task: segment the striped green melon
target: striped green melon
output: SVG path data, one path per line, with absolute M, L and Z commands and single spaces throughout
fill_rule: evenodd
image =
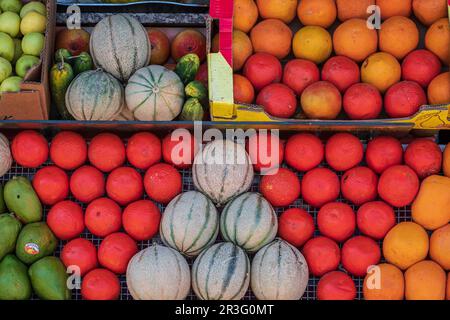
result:
M 169 121 L 174 119 L 181 111 L 184 101 L 184 87 L 179 77 L 172 71 L 162 66 L 156 65 L 152 65 L 139 70 L 130 78 L 125 90 L 126 100 L 127 105 L 136 119 L 144 121 Z
M 212 202 L 206 196 L 199 192 L 195 191 L 191 191 L 181 194 L 174 198 L 167 206 L 162 217 L 160 227 L 160 235 L 162 240 L 166 245 L 175 249 L 187 256 L 195 256 L 215 242 L 218 234 L 219 222 L 219 218 L 217 210 Z
M 103 69 L 124 83 L 139 69 L 148 65 L 151 57 L 151 45 L 146 30 L 139 21 L 129 15 L 123 14 L 116 14 L 104 18 L 96 25 L 91 34 L 90 41 L 90 50 L 95 66 Z
M 234 197 L 245 192 L 250 188 L 254 175 L 253 167 L 250 159 L 243 146 L 230 140 L 221 140 L 219 139 L 207 144 L 195 157 L 192 171 L 194 186 L 200 191 L 208 196 L 215 203 L 219 206 L 224 204 Z
M 246 254 L 242 249 L 230 242 L 224 242 L 215 244 L 201 253 L 197 258 L 192 267 L 192 286 L 197 297 L 203 300 L 240 300 L 245 294 L 249 286 L 250 272 L 250 263 Z
M 4 175 L 10 170 L 12 163 L 13 162 L 8 139 L 1 133 L 0 134 L 0 178 Z
M 265 245 L 273 241 L 277 233 L 278 227 L 278 223 L 276 214 L 273 208 L 267 200 L 258 193 L 249 192 L 241 195 L 228 202 L 221 214 L 220 223 L 220 227 L 222 238 L 239 246 L 249 252 L 255 252 Z
M 123 88 L 119 81 L 109 74 L 99 69 L 95 70 L 87 71 L 80 74 L 74 79 L 68 88 L 66 94 L 66 107 L 69 113 L 77 120 L 91 120 L 95 121 L 102 120 L 113 120 L 121 113 L 124 103 L 124 95 Z
M 253 258 L 251 269 L 251 285 L 252 291 L 259 300 L 299 300 L 303 295 L 308 283 L 309 275 L 307 262 L 299 250 L 283 240 L 277 238 L 276 240 L 262 248 Z
M 173 249 L 153 243 L 153 245 L 137 253 L 130 261 L 127 268 L 126 276 L 127 286 L 130 293 L 135 300 L 182 300 L 186 298 L 189 292 L 191 279 L 188 263 L 182 255 Z

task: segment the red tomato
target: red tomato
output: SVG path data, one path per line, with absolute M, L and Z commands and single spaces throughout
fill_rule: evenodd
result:
M 340 271 L 333 271 L 324 275 L 319 281 L 317 288 L 317 296 L 318 300 L 354 300 L 357 294 L 355 285 L 351 277 L 345 273 Z
M 129 262 L 134 255 L 138 252 L 138 248 L 136 242 L 129 236 L 127 234 L 118 232 L 108 235 L 101 243 L 98 250 L 98 258 L 100 265 L 112 271 L 117 274 L 124 274 L 126 271 Z
M 150 239 L 158 232 L 161 216 L 160 210 L 158 208 L 152 201 L 146 200 L 140 200 L 130 204 L 124 209 L 123 216 L 123 225 L 126 232 L 132 237 L 136 240 L 146 240 Z
M 262 194 L 273 206 L 282 207 L 288 206 L 300 197 L 301 188 L 300 185 L 300 181 L 296 174 L 288 169 L 284 168 L 277 169 L 273 169 L 277 171 L 275 174 L 269 174 L 262 177 L 259 188 Z
M 54 205 L 50 210 L 47 216 L 47 223 L 49 227 L 58 239 L 67 240 L 72 239 L 80 235 L 83 231 L 85 226 L 84 224 L 83 211 L 81 207 L 76 203 L 72 201 L 66 200 L 67 201 L 62 201 Z
M 17 134 L 12 141 L 11 146 L 11 150 L 12 156 L 17 163 L 21 166 L 28 168 L 36 168 L 42 165 L 48 158 L 49 150 L 48 143 L 44 136 L 37 132 L 32 130 L 24 130 Z
M 360 166 L 351 169 L 344 173 L 341 179 L 341 189 L 343 197 L 356 205 L 360 205 L 369 201 L 375 200 L 377 196 L 377 192 L 378 178 L 376 174 L 369 168 Z
M 139 169 L 145 170 L 154 164 L 160 162 L 162 155 L 161 146 L 161 142 L 159 138 L 153 134 L 148 132 L 141 132 L 133 135 L 128 141 L 126 149 L 126 155 L 130 163 L 135 167 Z
M 120 284 L 119 280 L 115 274 L 108 270 L 104 269 L 95 269 L 88 273 L 84 278 L 82 282 L 81 290 L 81 294 L 84 300 L 117 300 L 120 295 Z
M 50 150 L 50 157 L 53 162 L 59 167 L 66 170 L 73 170 L 79 167 L 85 163 L 87 158 L 87 146 L 86 142 L 83 137 L 79 134 L 74 132 L 68 131 L 62 131 L 54 136 L 51 143 Z
M 344 268 L 352 275 L 361 277 L 367 275 L 367 270 L 370 266 L 378 264 L 380 260 L 381 256 L 379 245 L 375 241 L 370 238 L 363 236 L 356 236 L 346 241 L 342 248 L 342 263 Z
M 162 153 L 164 161 L 180 169 L 190 168 L 192 166 L 194 158 L 198 150 L 197 142 L 195 138 L 191 133 L 187 132 L 185 136 L 176 136 L 175 132 L 165 136 L 162 142 Z
M 334 172 L 329 169 L 325 168 L 316 168 L 310 171 L 309 171 L 303 176 L 302 185 L 302 189 L 303 199 L 310 205 L 319 208 L 325 204 L 329 202 L 336 201 L 339 195 L 340 191 L 340 186 L 338 177 Z
M 374 239 L 379 240 L 383 239 L 389 230 L 396 224 L 395 213 L 392 207 L 382 201 L 375 201 L 366 203 L 359 208 L 357 212 L 357 221 L 358 229 L 364 234 Z
M 282 213 L 279 219 L 279 224 L 278 233 L 280 237 L 296 247 L 300 247 L 308 240 L 313 236 L 314 232 L 314 222 L 313 218 L 309 213 L 302 209 L 298 208 L 291 208 Z
M 309 240 L 304 246 L 302 252 L 307 262 L 310 272 L 315 276 L 321 276 L 326 273 L 337 269 L 338 268 L 341 256 L 339 247 L 334 241 L 325 237 L 321 236 Z
M 89 145 L 88 152 L 88 157 L 91 164 L 100 170 L 104 172 L 109 172 L 116 168 L 120 167 L 124 164 L 126 157 L 126 152 L 125 147 L 121 139 L 117 135 L 110 133 L 102 133 L 95 136 L 91 141 Z
M 353 135 L 348 133 L 339 133 L 332 136 L 327 142 L 325 148 L 325 157 L 327 162 L 334 170 L 339 171 L 345 171 L 350 169 L 358 165 L 362 161 L 364 154 L 364 150 L 363 145 L 359 139 Z
M 100 198 L 91 202 L 87 207 L 85 213 L 85 223 L 88 230 L 94 235 L 100 237 L 104 237 L 112 233 L 119 231 L 122 225 L 122 211 L 118 204 L 112 200 L 108 198 Z
M 253 166 L 256 171 L 267 170 L 278 167 L 282 164 L 284 156 L 284 146 L 277 135 L 271 134 L 269 131 L 266 136 L 258 133 L 250 137 L 248 142 L 246 145 L 246 150 L 249 155 L 252 162 Z M 272 143 L 276 149 L 272 151 Z
M 323 235 L 328 237 L 338 242 L 342 242 L 348 239 L 354 233 L 356 224 L 355 214 L 352 208 L 348 204 L 336 202 L 332 202 L 324 205 L 318 213 L 317 218 L 317 222 L 319 230 Z
M 109 175 L 106 182 L 106 191 L 108 196 L 115 201 L 121 205 L 126 205 L 131 202 L 140 199 L 143 195 L 143 184 L 141 175 L 134 169 L 130 167 L 120 167 L 113 170 Z
M 97 267 L 98 262 L 97 257 L 97 250 L 93 243 L 86 239 L 82 238 L 77 238 L 67 243 L 63 248 L 61 254 L 61 259 L 66 267 L 73 266 L 78 266 L 80 269 L 80 273 L 82 277 L 88 272 L 93 269 Z
M 165 204 L 169 203 L 172 199 L 182 191 L 182 178 L 179 172 L 175 168 L 170 165 L 162 163 L 159 163 L 149 168 L 144 177 L 144 182 L 145 190 L 149 197 L 157 202 Z
M 55 166 L 49 166 L 38 170 L 35 175 L 32 181 L 33 187 L 42 203 L 48 205 L 53 205 L 58 202 L 63 200 L 68 197 L 69 193 L 69 179 L 66 173 L 61 169 Z
M 285 159 L 288 165 L 299 171 L 305 172 L 314 168 L 318 166 L 322 161 L 324 157 L 324 147 L 322 143 L 319 138 L 311 134 L 307 133 L 302 133 L 291 136 L 288 140 L 285 149 Z
M 101 197 L 105 192 L 105 183 L 103 174 L 97 169 L 93 167 L 85 165 L 81 167 L 74 171 L 70 179 L 70 190 L 74 197 L 78 200 L 85 203 L 89 203 L 95 199 Z

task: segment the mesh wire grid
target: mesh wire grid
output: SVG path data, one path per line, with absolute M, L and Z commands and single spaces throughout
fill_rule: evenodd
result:
M 20 166 L 14 162 L 10 170 L 4 176 L 0 178 L 0 182 L 4 184 L 9 180 L 15 176 L 24 176 L 31 180 L 38 169 L 54 164 L 48 160 L 44 165 L 35 169 L 25 168 Z M 311 207 L 300 198 L 288 207 L 291 208 L 301 208 L 305 210 L 313 216 L 316 228 L 315 229 L 314 236 L 320 235 L 317 226 L 317 216 L 319 209 Z M 316 300 L 316 295 L 317 285 L 320 278 L 310 275 L 309 282 L 304 294 L 301 300 Z M 195 190 L 192 179 L 192 174 L 190 169 L 184 169 L 180 171 L 183 183 L 182 192 Z M 395 211 L 397 223 L 411 220 L 411 215 L 410 206 L 401 208 L 395 208 Z M 121 287 L 120 300 L 131 300 L 133 299 L 127 287 L 125 274 L 119 276 Z M 103 239 L 92 235 L 86 228 L 80 237 L 90 240 L 98 248 Z M 357 290 L 357 299 L 363 299 L 362 289 L 363 277 L 352 277 Z M 138 248 L 141 250 L 151 246 L 154 241 L 162 243 L 158 235 L 152 239 L 138 242 Z M 255 172 L 255 176 L 250 191 L 259 192 L 260 175 Z M 54 255 L 59 257 L 63 247 L 69 241 L 60 241 Z M 72 292 L 72 299 L 81 300 L 82 298 L 80 290 L 74 289 Z M 243 299 L 244 300 L 257 300 L 249 288 Z M 346 200 L 340 195 L 338 201 L 349 204 L 355 211 L 359 208 Z M 88 205 L 77 201 L 71 194 L 68 199 L 76 202 L 81 205 L 84 211 Z M 192 288 L 186 300 L 196 300 L 197 298 Z M 278 216 L 288 208 L 274 208 Z M 50 208 L 49 206 L 44 206 L 44 220 L 46 219 L 47 213 Z M 159 208 L 163 214 L 165 206 L 158 203 Z M 195 259 L 186 259 L 191 267 Z M 301 180 L 303 174 L 294 170 Z M 324 162 L 319 166 L 324 167 L 330 167 Z M 222 242 L 220 234 L 216 242 Z M 338 171 L 338 176 L 341 177 L 343 173 Z M 345 271 L 341 264 L 339 270 Z M 359 230 L 355 230 L 355 235 L 359 234 Z M 143 175 L 145 173 L 141 170 L 137 170 Z M 148 195 L 144 195 L 144 199 L 148 199 Z M 131 166 L 128 162 L 124 166 Z M 362 140 L 365 146 L 367 141 Z M 68 172 L 69 177 L 73 172 Z M 248 257 L 252 260 L 252 254 Z M 38 299 L 34 295 L 32 299 Z M 342 243 L 338 245 L 342 248 Z M 379 243 L 381 247 L 381 241 Z

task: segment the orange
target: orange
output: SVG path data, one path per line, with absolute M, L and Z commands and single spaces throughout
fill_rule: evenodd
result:
M 234 0 L 233 26 L 234 29 L 237 29 L 247 33 L 251 30 L 256 23 L 258 19 L 259 14 L 258 13 L 258 8 L 253 0 Z
M 428 100 L 429 104 L 446 104 L 450 103 L 450 72 L 446 72 L 439 75 L 433 79 L 428 88 Z
M 362 82 L 374 85 L 382 94 L 390 87 L 401 80 L 401 67 L 399 63 L 395 57 L 390 54 L 382 52 L 378 52 L 368 57 L 364 62 L 361 67 L 361 78 Z
M 415 264 L 405 272 L 405 294 L 406 300 L 444 300 L 446 292 L 446 275 L 443 269 L 436 263 L 432 261 L 426 260 Z
M 429 241 L 428 236 L 424 228 L 417 224 L 412 222 L 403 222 L 398 224 L 390 230 L 384 239 L 383 244 L 383 255 L 388 262 L 393 264 L 403 270 L 420 261 L 421 261 L 427 257 L 429 246 Z
M 260 22 L 253 28 L 250 35 L 253 48 L 256 53 L 268 53 L 280 59 L 284 58 L 291 52 L 292 31 L 285 23 L 277 19 L 268 19 Z
M 441 59 L 444 64 L 449 65 L 450 53 L 449 49 L 450 45 L 450 26 L 448 18 L 442 18 L 433 23 L 426 33 L 425 40 L 425 44 L 426 48 L 434 53 Z
M 367 58 L 372 53 L 376 52 L 378 43 L 378 39 L 376 30 L 367 29 L 366 20 L 360 19 L 351 19 L 338 26 L 333 35 L 333 43 L 336 54 L 346 56 L 357 62 L 360 62 Z
M 262 18 L 267 19 L 272 18 L 279 19 L 286 23 L 290 23 L 295 18 L 297 5 L 298 0 L 256 0 L 257 5 L 259 10 L 259 12 Z
M 255 96 L 254 88 L 253 87 L 250 81 L 245 77 L 241 75 L 235 74 L 233 76 L 233 82 L 234 102 L 237 103 L 241 103 L 252 104 L 254 100 Z
M 338 13 L 338 17 L 340 21 L 345 21 L 349 19 L 356 18 L 366 19 L 369 15 L 367 12 L 367 8 L 372 5 L 375 5 L 375 0 L 336 0 L 337 9 Z
M 382 20 L 384 20 L 394 16 L 399 16 L 410 17 L 412 10 L 412 0 L 376 0 L 376 5 L 380 7 L 381 15 Z
M 445 270 L 450 271 L 450 224 L 447 225 L 436 230 L 435 230 L 430 238 L 430 255 L 431 259 L 440 264 Z
M 419 31 L 415 23 L 408 18 L 401 16 L 394 16 L 382 23 L 379 33 L 379 48 L 380 50 L 391 54 L 398 59 L 402 59 L 410 52 L 417 48 L 419 41 Z
M 299 19 L 303 25 L 307 25 L 319 26 L 327 28 L 333 24 L 336 19 L 337 13 L 336 5 L 334 0 L 300 0 L 297 10 L 297 14 Z
M 363 288 L 364 300 L 404 300 L 404 277 L 402 271 L 392 264 L 383 263 L 374 267 L 373 271 L 368 273 L 364 280 Z
M 241 69 L 245 63 L 247 59 L 251 56 L 253 52 L 253 48 L 252 43 L 249 37 L 243 32 L 239 30 L 234 30 L 233 33 L 233 70 L 236 71 Z
M 315 62 L 317 65 L 328 59 L 332 52 L 332 41 L 331 36 L 327 30 L 321 27 L 317 26 L 307 26 L 300 29 L 295 35 L 293 41 L 293 51 L 296 58 L 305 59 Z
M 447 16 L 447 5 L 446 0 L 413 0 L 413 3 L 412 3 L 414 14 L 422 24 L 428 26 L 432 24 L 439 19 Z

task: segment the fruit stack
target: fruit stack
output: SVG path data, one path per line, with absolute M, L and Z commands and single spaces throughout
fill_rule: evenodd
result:
M 450 104 L 450 74 L 446 72 L 449 62 L 450 32 L 446 0 L 403 0 L 399 1 L 381 0 L 234 0 L 233 62 L 235 103 L 260 104 L 269 115 L 281 118 L 304 118 L 330 120 L 338 118 L 361 120 L 408 117 L 416 113 L 423 104 Z M 420 38 L 420 32 L 424 28 L 426 32 L 423 44 Z M 218 52 L 218 36 L 212 48 Z
M 62 29 L 57 33 L 55 46 L 57 50 L 55 54 L 55 64 L 50 71 L 50 83 L 53 101 L 62 119 L 89 120 L 124 120 L 169 121 L 177 118 L 181 120 L 201 120 L 206 117 L 207 101 L 207 73 L 205 61 L 206 57 L 206 37 L 196 29 L 185 29 L 176 34 L 171 44 L 167 35 L 159 29 L 153 28 L 148 30 L 138 21 L 129 15 L 117 14 L 103 19 L 95 26 L 90 34 L 83 29 L 73 30 Z M 122 44 L 117 48 L 113 45 L 118 34 Z M 106 85 L 100 87 L 92 84 L 101 82 Z M 113 50 L 106 49 L 112 47 L 117 49 Z M 87 104 L 81 101 L 92 101 Z M 98 70 L 92 70 L 95 65 Z
M 46 8 L 44 3 L 38 1 L 2 0 L 0 2 L 0 92 L 16 92 L 20 91 L 20 85 L 29 70 L 40 63 L 40 56 L 45 44 L 45 35 L 47 20 Z
M 191 292 L 200 299 L 241 299 L 248 296 L 260 299 L 410 299 L 449 299 L 450 243 L 450 217 L 448 209 L 450 198 L 450 144 L 444 152 L 433 140 L 424 138 L 414 139 L 405 147 L 395 137 L 379 136 L 369 141 L 366 148 L 358 138 L 348 133 L 334 134 L 324 142 L 314 135 L 306 133 L 292 134 L 284 141 L 271 134 L 265 137 L 260 133 L 250 137 L 245 146 L 228 140 L 217 139 L 199 148 L 195 138 L 186 130 L 181 137 L 170 134 L 161 139 L 152 133 L 139 131 L 125 142 L 113 133 L 99 133 L 88 142 L 76 132 L 64 131 L 54 136 L 50 143 L 38 132 L 25 130 L 13 137 L 10 153 L 6 138 L 0 139 L 0 151 L 5 159 L 1 173 L 12 177 L 11 164 L 15 161 L 15 169 L 35 171 L 31 184 L 24 178 L 14 178 L 7 182 L 3 194 L 8 209 L 17 215 L 3 215 L 0 224 L 7 238 L 1 242 L 0 283 L 0 299 L 29 298 L 30 289 L 13 297 L 7 288 L 14 277 L 25 283 L 31 278 L 31 285 L 39 298 L 66 299 L 71 296 L 62 285 L 45 285 L 45 270 L 64 266 L 81 275 L 81 296 L 85 299 L 186 299 Z M 51 283 L 64 283 L 68 276 L 56 271 Z M 40 203 L 44 204 L 46 223 L 40 221 Z M 22 213 L 24 201 L 37 210 Z M 21 264 L 20 272 L 12 272 L 12 265 Z M 57 238 L 61 240 L 60 250 L 55 250 Z M 16 217 L 24 224 L 21 232 Z M 49 257 L 55 252 L 61 260 Z M 9 254 L 15 251 L 19 261 Z

